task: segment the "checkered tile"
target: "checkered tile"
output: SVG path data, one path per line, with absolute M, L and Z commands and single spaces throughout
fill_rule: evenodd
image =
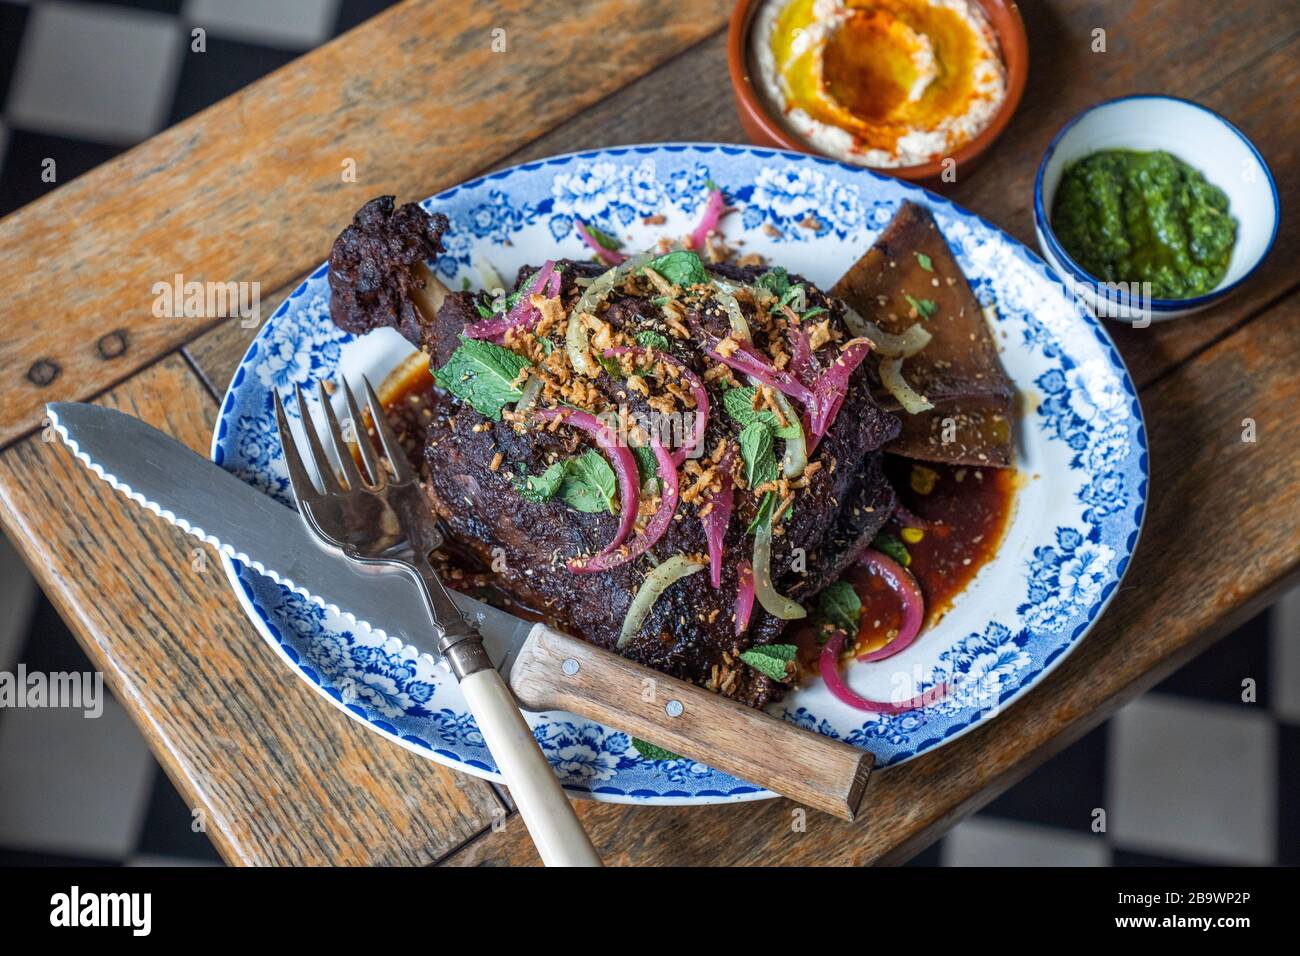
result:
M 167 115 L 183 42 L 182 26 L 176 18 L 156 13 L 50 0 L 32 8 L 5 106 L 6 122 L 17 128 L 119 145 L 131 145 L 159 130 Z
M 944 866 L 1106 866 L 1110 861 L 1110 854 L 1104 839 L 1072 830 L 1004 820 L 988 816 L 977 816 L 960 824 L 941 842 L 940 859 Z
M 387 8 L 393 0 L 25 0 L 0 0 L 0 216 L 10 213 L 140 141 L 218 101 L 323 42 Z M 54 181 L 41 177 L 53 159 Z M 202 30 L 202 43 L 196 42 L 195 31 Z
M 331 36 L 338 13 L 338 0 L 222 0 L 186 0 L 182 11 L 189 22 L 204 28 L 213 35 L 300 50 L 312 48 Z
M 1183 865 L 1199 863 L 1300 863 L 1300 588 L 1267 613 L 1233 634 L 915 857 L 912 865 Z M 167 126 L 179 122 L 322 42 L 384 10 L 393 0 L 28 0 L 0 0 L 0 216 L 9 213 Z M 207 865 L 220 862 L 207 837 L 194 831 L 192 813 L 159 769 L 120 705 L 110 699 L 98 720 L 67 710 L 0 710 L 0 864 Z M 91 665 L 7 544 L 0 537 L 0 670 L 89 671 Z M 43 163 L 55 161 L 56 183 L 42 181 Z M 204 29 L 204 52 L 194 50 L 194 29 Z M 1243 700 L 1243 681 L 1253 681 L 1255 702 Z
M 145 858 L 152 863 L 164 861 L 210 865 L 221 861 L 205 835 L 193 832 L 191 812 L 167 780 L 125 711 L 104 687 L 103 710 L 97 718 L 72 708 L 13 708 L 0 711 L 0 865 L 119 865 Z M 94 668 L 6 541 L 0 537 L 0 669 L 13 673 L 21 665 L 28 672 L 94 674 Z
M 1108 807 L 1110 834 L 1118 845 L 1165 855 L 1182 855 L 1229 864 L 1269 864 L 1275 858 L 1276 758 L 1276 726 L 1266 708 L 1256 704 L 1223 705 L 1153 693 L 1127 707 L 1111 722 Z
M 1300 859 L 1300 728 L 1289 692 L 1299 675 L 1293 670 L 1300 608 L 1300 589 L 1296 589 L 1271 609 L 1232 634 L 969 819 L 911 862 L 915 865 L 1061 865 L 1174 866 L 1240 864 L 1296 864 Z M 1243 680 L 1254 683 L 1255 701 L 1244 700 Z

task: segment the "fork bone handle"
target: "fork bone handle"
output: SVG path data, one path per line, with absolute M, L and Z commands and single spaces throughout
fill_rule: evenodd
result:
M 275 398 L 277 421 L 294 496 L 307 529 L 325 543 L 358 563 L 389 566 L 404 571 L 420 590 L 433 627 L 439 632 L 438 647 L 458 680 L 464 697 L 546 866 L 601 866 L 600 860 L 501 675 L 492 667 L 479 633 L 466 621 L 427 559 L 437 537 L 431 513 L 369 381 L 365 382 L 371 417 L 395 480 L 388 481 L 365 436 L 359 453 L 373 487 L 366 487 L 323 386 L 318 382 L 318 396 L 326 421 L 325 437 L 341 464 L 346 486 L 340 482 L 309 413 L 301 388 L 296 386 L 297 402 L 321 488 L 307 474 L 277 392 Z M 354 425 L 360 418 L 359 408 L 345 380 L 341 385 Z M 415 554 L 409 558 L 393 556 L 392 549 L 404 541 Z M 444 288 L 425 285 L 428 293 Z M 375 510 L 378 501 L 387 511 Z
M 438 645 L 460 686 L 460 690 L 493 757 L 545 866 L 602 866 L 599 857 L 503 678 L 491 664 L 480 635 L 463 617 L 426 558 L 420 557 L 409 563 L 431 612 L 442 631 Z
M 539 623 L 531 630 L 510 671 L 510 685 L 519 701 L 530 710 L 564 710 L 588 717 L 838 817 L 853 821 L 865 789 L 874 758 L 871 754 L 772 717 L 727 698 L 647 668 Z
M 460 688 L 544 864 L 548 866 L 602 866 L 601 861 L 579 821 L 553 770 L 544 756 L 505 682 L 495 669 L 487 667 L 461 678 Z

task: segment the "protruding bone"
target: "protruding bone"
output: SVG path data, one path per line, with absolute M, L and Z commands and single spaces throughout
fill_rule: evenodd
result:
M 432 324 L 446 297 L 450 294 L 450 289 L 435 276 L 426 263 L 419 263 L 412 268 L 413 274 L 424 282 L 423 289 L 411 288 L 411 299 L 420 310 L 426 323 Z

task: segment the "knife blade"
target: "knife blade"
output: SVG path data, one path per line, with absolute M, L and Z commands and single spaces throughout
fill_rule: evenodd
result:
M 344 619 L 350 626 L 366 625 L 382 637 L 393 637 L 438 661 L 434 625 L 422 599 L 403 574 L 384 568 L 362 568 L 320 544 L 304 525 L 296 511 L 265 494 L 160 430 L 115 409 L 83 403 L 59 402 L 45 406 L 55 432 L 84 465 L 130 499 L 184 531 Z M 505 678 L 533 624 L 454 590 L 451 594 L 463 613 L 479 628 L 491 660 Z

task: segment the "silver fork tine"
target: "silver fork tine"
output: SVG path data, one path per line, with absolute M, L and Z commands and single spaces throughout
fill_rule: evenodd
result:
M 342 492 L 342 486 L 322 446 L 307 405 L 304 393 L 300 385 L 295 384 L 295 391 L 299 412 L 315 467 L 325 494 Z
M 365 430 L 361 413 L 346 379 L 340 379 L 348 411 L 352 421 L 357 445 L 371 484 L 378 486 L 386 482 L 387 474 L 378 459 L 369 436 Z
M 287 467 L 291 487 L 295 500 L 300 506 L 303 501 L 315 501 L 321 497 L 304 466 L 286 416 L 282 401 L 277 390 L 274 395 L 278 431 Z
M 342 436 L 341 429 L 322 381 L 317 382 L 317 397 L 324 410 L 327 424 L 327 435 L 332 449 L 339 463 L 349 488 L 356 489 L 362 484 L 361 476 L 347 443 Z
M 398 481 L 402 482 L 414 480 L 415 476 L 398 439 L 387 419 L 382 406 L 367 377 L 362 375 L 366 391 L 368 405 L 374 425 L 389 463 Z

